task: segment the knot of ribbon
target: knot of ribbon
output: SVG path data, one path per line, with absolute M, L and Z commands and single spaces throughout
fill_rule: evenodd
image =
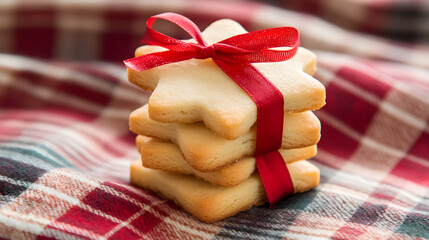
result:
M 257 106 L 257 127 L 255 157 L 258 170 L 270 204 L 272 205 L 283 197 L 294 192 L 294 187 L 287 167 L 283 159 L 277 150 L 281 148 L 283 131 L 284 101 L 283 94 L 250 63 L 286 61 L 295 55 L 299 46 L 299 35 L 297 29 L 290 27 L 279 27 L 240 34 L 209 45 L 203 38 L 199 28 L 189 19 L 181 15 L 173 13 L 163 13 L 151 17 L 146 21 L 147 31 L 141 41 L 144 44 L 162 46 L 166 51 L 152 53 L 125 60 L 124 62 L 127 67 L 135 71 L 142 71 L 163 65 L 193 59 L 203 59 L 210 58 L 239 86 L 250 96 Z M 185 31 L 194 39 L 195 43 L 176 39 L 163 34 L 153 29 L 152 27 L 156 19 L 162 19 L 172 22 Z M 280 50 L 274 48 L 287 47 Z
M 216 58 L 214 45 L 209 45 L 209 46 L 202 48 L 200 52 L 194 57 L 197 59 L 201 59 L 212 58 Z

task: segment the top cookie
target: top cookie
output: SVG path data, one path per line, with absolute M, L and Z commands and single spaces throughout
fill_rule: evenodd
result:
M 149 113 L 151 119 L 161 122 L 180 122 L 189 123 L 203 120 L 206 126 L 221 136 L 228 139 L 234 139 L 246 133 L 255 122 L 257 108 L 252 99 L 209 58 L 203 60 L 193 59 L 181 62 L 165 65 L 144 71 L 138 72 L 128 69 L 128 78 L 130 82 L 146 90 L 153 90 L 149 103 Z M 323 85 L 311 76 L 316 68 L 316 56 L 307 49 L 299 48 L 296 55 L 288 61 L 268 63 L 257 63 L 251 64 L 257 69 L 280 90 L 284 97 L 284 109 L 288 112 L 299 112 L 318 109 L 325 104 L 325 89 Z M 246 32 L 239 24 L 231 20 L 224 19 L 214 22 L 202 34 L 204 39 L 210 44 Z M 135 56 L 166 50 L 157 46 L 142 46 L 136 50 Z

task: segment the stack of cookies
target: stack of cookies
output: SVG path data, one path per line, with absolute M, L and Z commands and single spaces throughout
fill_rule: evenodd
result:
M 138 135 L 136 139 L 137 147 L 141 154 L 141 161 L 134 162 L 131 167 L 131 182 L 140 187 L 151 190 L 174 202 L 203 222 L 215 222 L 257 205 L 265 203 L 267 198 L 256 167 L 254 155 L 256 143 L 256 105 L 248 95 L 237 85 L 209 58 L 202 60 L 194 59 L 161 66 L 146 71 L 138 72 L 128 69 L 128 80 L 143 89 L 153 91 L 148 104 L 143 106 L 130 114 L 130 129 Z M 282 146 L 279 151 L 287 165 L 293 182 L 295 193 L 307 191 L 317 186 L 319 182 L 319 169 L 304 159 L 312 158 L 317 152 L 316 145 L 320 138 L 320 122 L 311 110 L 316 110 L 325 104 L 325 87 L 312 77 L 316 67 L 316 59 L 314 54 L 303 48 L 299 48 L 297 54 L 288 61 L 271 63 L 259 63 L 251 64 L 280 90 L 284 97 L 284 121 Z M 246 32 L 239 24 L 231 20 L 220 20 L 209 26 L 202 34 L 204 39 L 210 44 L 238 34 Z M 142 46 L 136 50 L 136 56 L 166 50 L 156 46 Z

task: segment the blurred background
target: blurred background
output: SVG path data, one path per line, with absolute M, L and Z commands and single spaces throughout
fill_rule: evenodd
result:
M 120 61 L 131 56 L 145 30 L 145 21 L 148 17 L 157 13 L 169 11 L 180 13 L 190 18 L 202 29 L 215 20 L 222 18 L 231 18 L 241 23 L 248 31 L 277 26 L 293 26 L 300 30 L 302 45 L 308 48 L 400 62 L 418 66 L 429 67 L 428 55 L 429 33 L 429 1 L 423 0 L 286 0 L 273 1 L 205 0 L 124 0 L 120 1 L 110 0 L 57 0 L 1 0 L 0 5 L 0 52 L 46 58 L 74 60 L 87 60 Z M 163 28 L 164 32 L 177 36 L 181 36 L 175 29 Z

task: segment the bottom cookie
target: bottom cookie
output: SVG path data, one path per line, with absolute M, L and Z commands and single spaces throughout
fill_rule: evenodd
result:
M 131 164 L 131 170 L 130 179 L 132 183 L 140 187 L 153 191 L 166 198 L 173 201 L 179 206 L 201 221 L 209 223 L 218 221 L 234 215 L 241 211 L 247 210 L 253 206 L 261 205 L 267 201 L 266 195 L 261 181 L 257 171 L 240 184 L 232 187 L 215 186 L 189 175 L 182 174 L 144 168 L 140 161 L 136 161 Z M 298 161 L 287 165 L 294 185 L 294 193 L 304 192 L 316 187 L 319 183 L 320 173 L 318 168 L 307 161 Z

